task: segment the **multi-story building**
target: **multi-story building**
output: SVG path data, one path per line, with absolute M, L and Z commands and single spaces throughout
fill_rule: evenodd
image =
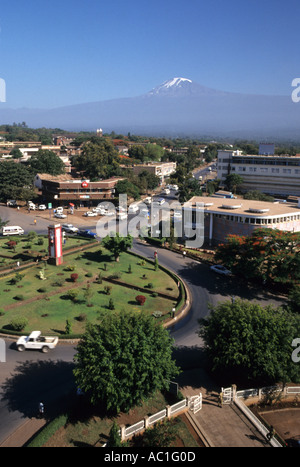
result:
M 204 240 L 211 245 L 226 242 L 226 237 L 231 234 L 242 236 L 249 236 L 256 228 L 268 228 L 294 232 L 300 232 L 300 201 L 288 203 L 276 202 L 267 202 L 238 199 L 230 199 L 210 197 L 192 197 L 184 206 L 184 210 L 192 210 L 192 223 L 191 227 L 195 229 L 196 217 L 196 210 L 199 209 L 203 212 L 204 230 Z
M 137 175 L 144 171 L 148 171 L 148 172 L 152 173 L 160 178 L 161 183 L 164 183 L 165 179 L 167 178 L 176 171 L 176 166 L 177 166 L 176 162 L 151 162 L 149 163 L 136 165 L 133 167 L 133 171 L 135 175 Z
M 217 178 L 221 180 L 221 186 L 225 181 L 228 174 L 237 174 L 241 176 L 244 181 L 240 189 L 244 192 L 252 190 L 258 190 L 265 193 L 277 196 L 300 196 L 300 154 L 295 156 L 285 155 L 243 155 L 241 151 L 225 150 L 220 150 L 218 153 Z
M 90 206 L 95 205 L 104 200 L 113 200 L 115 197 L 115 186 L 119 180 L 123 180 L 123 178 L 112 178 L 104 180 L 92 182 L 86 179 L 77 179 L 68 174 L 59 175 L 54 177 L 48 174 L 37 174 L 35 177 L 34 183 L 41 197 L 44 202 L 51 202 L 54 206 L 71 203 L 77 206 Z

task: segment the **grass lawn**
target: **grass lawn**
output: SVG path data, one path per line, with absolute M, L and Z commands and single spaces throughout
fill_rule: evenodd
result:
M 133 408 L 127 413 L 121 413 L 117 417 L 113 418 L 97 412 L 95 408 L 91 408 L 90 404 L 84 400 L 79 404 L 74 404 L 69 413 L 68 422 L 63 426 L 56 430 L 54 434 L 47 440 L 43 444 L 44 447 L 91 447 L 95 446 L 100 447 L 106 442 L 111 428 L 115 419 L 119 426 L 123 424 L 128 426 L 143 420 L 146 414 L 150 415 L 159 412 L 171 403 L 172 404 L 177 401 L 169 400 L 168 396 L 160 392 L 156 393 L 140 405 Z M 184 414 L 172 419 L 172 423 L 176 423 L 176 430 L 177 438 L 174 447 L 200 447 L 195 436 L 187 423 Z M 140 444 L 139 436 L 137 440 L 132 441 L 131 445 Z
M 27 260 L 33 256 L 48 254 L 48 239 L 44 236 L 40 235 L 32 239 L 28 236 L 11 236 L 3 237 L 0 242 L 0 266 L 3 266 L 12 261 L 23 260 Z M 71 248 L 88 244 L 90 241 L 84 238 L 67 236 L 66 242 L 62 244 L 64 252 Z M 9 241 L 17 242 L 14 248 L 10 248 L 7 244 Z
M 29 321 L 24 333 L 37 329 L 45 333 L 64 334 L 67 319 L 71 322 L 72 334 L 79 334 L 84 331 L 87 320 L 91 322 L 97 322 L 104 314 L 117 312 L 123 310 L 142 311 L 151 314 L 158 310 L 168 317 L 179 296 L 179 290 L 173 278 L 161 270 L 155 271 L 153 264 L 143 260 L 129 253 L 121 254 L 120 261 L 116 262 L 110 253 L 98 244 L 87 251 L 82 251 L 64 257 L 64 265 L 58 266 L 41 264 L 21 271 L 22 279 L 16 284 L 12 283 L 16 275 L 16 270 L 8 276 L 0 278 L 1 311 L 0 316 L 0 328 L 6 328 L 12 320 L 21 316 Z M 149 294 L 103 280 L 101 284 L 95 281 L 100 273 L 103 279 L 112 277 L 130 285 L 146 288 Z M 147 298 L 143 307 L 137 304 L 135 297 L 142 294 Z M 70 289 L 76 290 L 77 294 L 76 300 L 71 300 L 68 294 Z M 168 299 L 158 296 L 152 296 L 155 292 L 169 295 L 173 299 Z M 71 276 L 74 272 L 79 275 L 76 283 L 71 281 Z M 105 293 L 105 286 L 111 287 L 109 295 Z M 109 309 L 109 300 L 113 302 L 114 310 Z M 41 271 L 47 280 L 41 280 L 39 276 Z M 87 298 L 87 288 L 91 292 Z

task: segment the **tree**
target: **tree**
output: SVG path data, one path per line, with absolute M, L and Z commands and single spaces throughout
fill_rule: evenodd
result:
M 11 161 L 1 163 L 0 178 L 0 200 L 5 202 L 9 199 L 22 200 L 30 194 L 30 198 L 34 196 L 33 184 L 33 180 L 34 176 L 30 169 L 23 165 L 12 161 Z
M 233 191 L 231 192 L 236 193 L 237 189 L 243 184 L 243 179 L 240 175 L 232 173 L 226 177 L 225 184 L 228 190 Z
M 237 275 L 242 276 L 248 280 L 253 280 L 265 283 L 275 284 L 289 288 L 300 282 L 300 257 L 299 253 L 300 245 L 300 233 L 288 232 L 266 228 L 255 229 L 252 235 L 244 237 L 236 235 L 229 235 L 225 244 L 219 245 L 216 254 L 215 259 L 223 263 Z
M 107 447 L 122 447 L 123 443 L 122 443 L 120 434 L 119 433 L 120 429 L 115 420 L 112 427 L 110 430 L 109 435 L 107 442 Z
M 65 173 L 65 167 L 63 162 L 53 151 L 47 150 L 42 150 L 40 149 L 37 153 L 30 158 L 28 162 L 33 172 L 38 173 L 45 173 L 53 175 L 57 175 Z
M 104 138 L 98 138 L 94 137 L 83 145 L 81 154 L 72 158 L 72 163 L 77 171 L 82 172 L 89 178 L 92 180 L 96 180 L 100 178 L 108 178 L 120 174 L 119 161 L 120 163 L 119 155 L 112 142 Z
M 126 194 L 130 197 L 131 197 L 135 200 L 139 199 L 140 197 L 140 193 L 138 187 L 128 180 L 127 179 L 118 181 L 115 187 L 116 192 L 116 196 L 118 196 L 122 194 Z
M 264 308 L 253 302 L 235 300 L 234 304 L 230 301 L 220 304 L 213 308 L 208 318 L 200 321 L 200 330 L 199 335 L 204 339 L 205 347 L 213 371 L 224 377 L 237 378 L 264 384 L 292 381 L 300 382 L 300 366 L 295 364 L 291 358 L 293 349 L 292 344 L 293 340 L 300 335 L 300 317 L 285 311 L 268 306 Z
M 202 190 L 198 180 L 191 178 L 186 178 L 183 183 L 179 185 L 179 201 L 180 203 L 184 203 L 186 202 L 190 199 L 195 196 L 202 196 Z
M 85 333 L 78 345 L 75 359 L 76 365 L 74 371 L 76 384 L 86 392 L 93 404 L 101 402 L 105 405 L 107 409 L 115 412 L 126 411 L 157 391 L 168 387 L 168 381 L 178 374 L 179 370 L 172 358 L 173 341 L 170 337 L 168 331 L 154 321 L 151 316 L 140 313 L 127 313 L 123 311 L 121 313 L 104 316 L 101 324 L 93 325 L 89 323 Z
M 125 237 L 120 236 L 118 232 L 114 237 L 107 236 L 102 240 L 102 245 L 110 251 L 112 252 L 115 258 L 115 261 L 119 261 L 119 258 L 121 253 L 126 251 L 130 248 L 132 247 L 132 238 L 130 234 Z

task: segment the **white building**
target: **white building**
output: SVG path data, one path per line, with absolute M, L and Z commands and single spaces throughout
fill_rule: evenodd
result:
M 277 196 L 300 196 L 300 155 L 293 156 L 287 155 L 243 155 L 241 151 L 225 150 L 218 151 L 217 178 L 221 180 L 221 185 L 225 183 L 226 177 L 230 174 L 237 174 L 241 176 L 243 180 L 241 188 L 242 191 L 258 190 L 264 193 Z

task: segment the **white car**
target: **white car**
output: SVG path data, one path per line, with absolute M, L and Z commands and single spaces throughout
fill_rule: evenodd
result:
M 134 204 L 130 205 L 128 209 L 128 213 L 133 214 L 131 213 L 135 213 L 139 211 L 139 208 L 137 204 Z
M 59 207 L 55 209 L 55 212 L 61 214 L 63 213 L 63 207 Z
M 172 185 L 171 188 L 172 190 L 177 191 L 178 191 L 179 187 L 178 189 L 178 185 Z
M 86 217 L 95 217 L 97 216 L 97 212 L 89 211 L 88 211 L 83 215 Z
M 46 205 L 39 205 L 38 209 L 41 211 L 44 210 L 46 210 Z
M 67 217 L 67 215 L 60 213 L 55 213 L 54 217 L 61 219 L 63 219 Z
M 170 190 L 171 189 L 167 188 L 163 191 L 163 194 L 168 195 L 170 194 Z
M 28 204 L 28 208 L 31 210 L 36 210 L 36 205 L 34 203 L 30 202 Z
M 104 215 L 107 216 L 114 216 L 117 214 L 113 211 L 111 210 L 107 210 L 107 208 L 104 212 Z
M 232 274 L 230 270 L 221 265 L 214 265 L 209 268 L 212 270 L 212 271 L 222 275 L 226 275 L 227 276 Z
M 75 227 L 71 224 L 63 224 L 62 226 L 62 230 L 68 233 L 77 233 L 79 229 L 76 227 Z

